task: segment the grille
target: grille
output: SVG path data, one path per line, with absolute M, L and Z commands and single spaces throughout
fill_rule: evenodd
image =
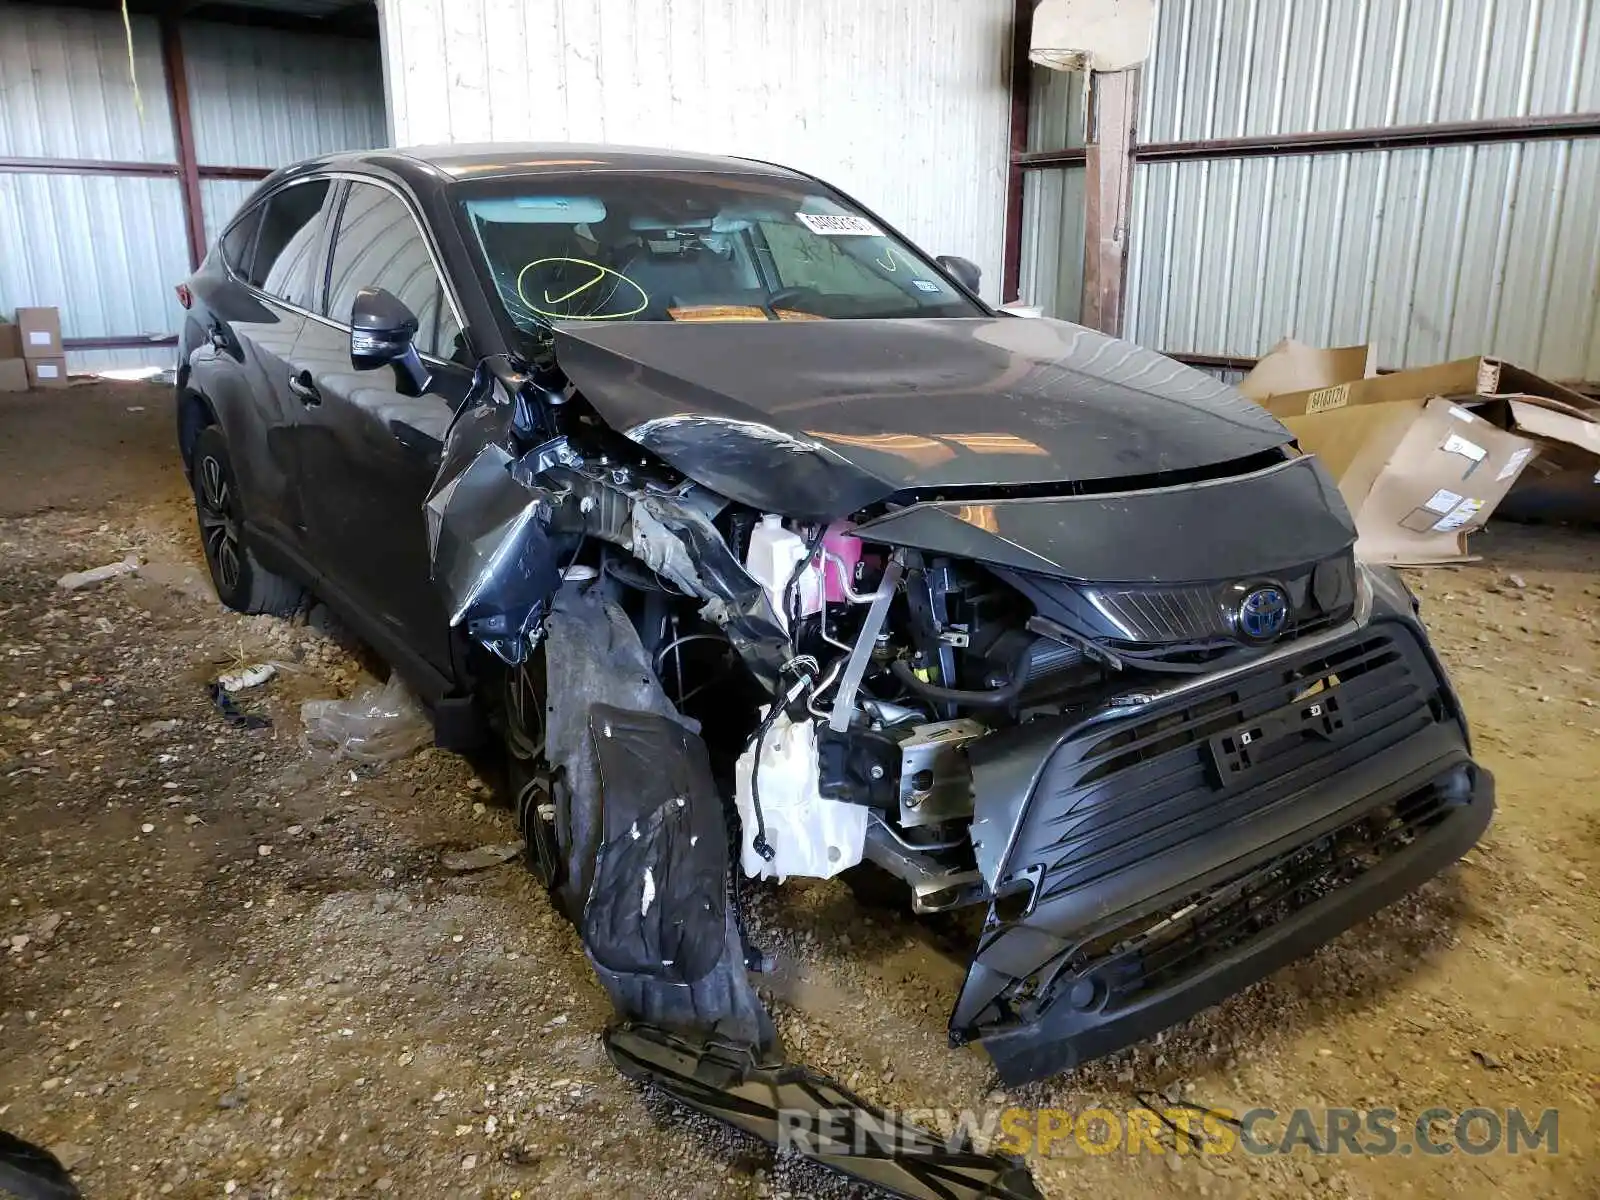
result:
M 1114 1008 L 1166 987 L 1203 966 L 1208 960 L 1246 942 L 1301 909 L 1346 886 L 1410 843 L 1449 813 L 1454 802 L 1439 790 L 1429 790 L 1368 814 L 1245 875 L 1179 901 L 1164 912 L 1108 932 L 1074 948 L 1049 990 L 1067 989 L 1081 1004 Z
M 1230 632 L 1220 601 L 1209 586 L 1160 589 L 1096 589 L 1089 593 L 1094 604 L 1124 632 L 1128 642 L 1159 643 L 1202 641 L 1228 636 Z
M 1164 711 L 1064 743 L 1053 753 L 1030 803 L 1007 867 L 1039 867 L 1036 901 L 1041 902 L 1092 884 L 1134 863 L 1249 817 L 1306 784 L 1303 769 L 1334 753 L 1345 763 L 1381 753 L 1447 716 L 1430 663 L 1415 639 L 1400 626 L 1379 626 L 1341 644 L 1255 671 Z

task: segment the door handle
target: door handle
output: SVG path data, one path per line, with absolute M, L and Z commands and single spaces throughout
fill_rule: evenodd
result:
M 291 375 L 288 382 L 289 391 L 308 407 L 320 405 L 322 401 L 321 395 L 313 380 L 311 373 L 307 370 L 302 370 Z

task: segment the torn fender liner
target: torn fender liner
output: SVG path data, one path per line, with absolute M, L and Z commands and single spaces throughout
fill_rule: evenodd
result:
M 767 1048 L 776 1040 L 771 1021 L 749 983 L 735 913 L 727 901 L 729 862 L 723 811 L 702 741 L 661 691 L 637 634 L 625 614 L 595 589 L 584 591 L 568 585 L 553 601 L 545 648 L 549 677 L 564 683 L 551 694 L 545 756 L 562 774 L 571 800 L 556 829 L 569 869 L 562 891 L 598 975 L 622 1017 Z
M 597 966 L 613 972 L 691 985 L 713 970 L 721 953 L 727 898 L 725 853 L 713 852 L 727 840 L 704 746 L 699 738 L 675 721 L 656 714 L 596 705 L 590 707 L 590 727 L 603 796 L 603 837 L 595 877 L 584 913 L 582 938 Z
M 872 1106 L 833 1081 L 806 1068 L 759 1055 L 747 1048 L 702 1041 L 689 1042 L 652 1028 L 623 1024 L 607 1030 L 605 1044 L 612 1062 L 625 1076 L 653 1084 L 677 1101 L 733 1125 L 773 1145 L 799 1153 L 818 1164 L 912 1200 L 1038 1200 L 1040 1194 L 1020 1160 L 1006 1155 L 977 1153 L 964 1133 L 947 1141 Z

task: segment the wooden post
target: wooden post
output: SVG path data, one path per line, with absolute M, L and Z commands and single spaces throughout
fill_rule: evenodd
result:
M 164 14 L 159 20 L 164 70 L 173 123 L 178 172 L 192 268 L 198 268 L 205 256 L 207 247 L 199 170 L 196 154 L 180 31 L 177 18 Z
M 1031 64 L 1029 58 L 1034 0 L 1016 0 L 1010 63 L 1010 99 L 1011 103 L 1002 272 L 1001 302 L 1006 303 L 1019 298 L 1023 211 L 1024 171 L 1015 161 L 1017 156 L 1026 152 L 1030 109 Z
M 1080 324 L 1117 336 L 1121 336 L 1131 207 L 1134 128 L 1138 97 L 1138 69 L 1107 73 L 1093 72 L 1090 76 L 1090 128 L 1086 150 L 1084 266 Z

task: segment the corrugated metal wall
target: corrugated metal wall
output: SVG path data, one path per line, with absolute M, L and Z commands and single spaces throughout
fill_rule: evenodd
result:
M 194 22 L 182 28 L 197 159 L 202 163 L 273 168 L 325 152 L 386 145 L 387 139 L 380 56 L 378 42 Z
M 1237 160 L 1137 164 L 1135 170 L 1127 332 L 1142 343 L 1171 352 L 1255 356 L 1287 334 L 1319 345 L 1372 341 L 1382 366 L 1416 365 L 1480 352 L 1496 354 L 1555 378 L 1600 381 L 1600 140 L 1525 142 Z M 1145 71 L 1140 143 L 1600 111 L 1600 6 L 1586 0 L 1170 0 L 1160 6 L 1155 52 Z
M 999 295 L 1009 107 L 1006 77 L 1011 0 L 605 0 L 382 0 L 385 66 L 398 143 L 519 139 L 632 143 L 765 158 L 815 173 L 849 192 L 932 252 L 967 255 L 985 270 L 984 292 Z
M 182 278 L 189 268 L 178 179 L 0 173 L 0 320 L 23 304 L 59 305 L 67 338 L 171 331 L 176 307 L 169 288 L 153 288 L 148 281 Z M 133 63 L 140 84 L 136 100 L 122 24 L 114 14 L 7 4 L 0 11 L 0 155 L 173 163 L 175 150 L 156 21 L 141 17 L 132 19 Z M 74 352 L 68 366 L 75 371 L 171 360 L 171 350 Z
M 0 319 L 22 304 L 59 305 L 65 337 L 84 338 L 173 333 L 181 318 L 172 287 L 190 272 L 180 185 L 176 177 L 0 173 Z M 94 159 L 169 164 L 177 159 L 157 23 L 142 15 L 132 18 L 134 85 L 121 19 L 116 13 L 0 2 L 0 157 Z M 376 43 L 188 22 L 181 27 L 199 161 L 206 165 L 273 167 L 319 152 L 386 142 L 380 63 Z M 69 370 L 171 363 L 170 347 L 80 351 L 69 354 Z M 205 180 L 201 189 L 208 233 L 214 233 L 256 185 L 249 181 Z
M 1085 228 L 1085 169 L 1081 165 L 1028 171 L 1023 176 L 1023 230 L 1018 295 L 1022 303 L 1041 307 L 1044 315 L 1075 322 L 1081 309 Z M 1026 147 L 1029 152 L 1082 148 L 1085 143 L 1085 74 L 1057 71 L 1034 65 L 1031 69 L 1028 135 Z

